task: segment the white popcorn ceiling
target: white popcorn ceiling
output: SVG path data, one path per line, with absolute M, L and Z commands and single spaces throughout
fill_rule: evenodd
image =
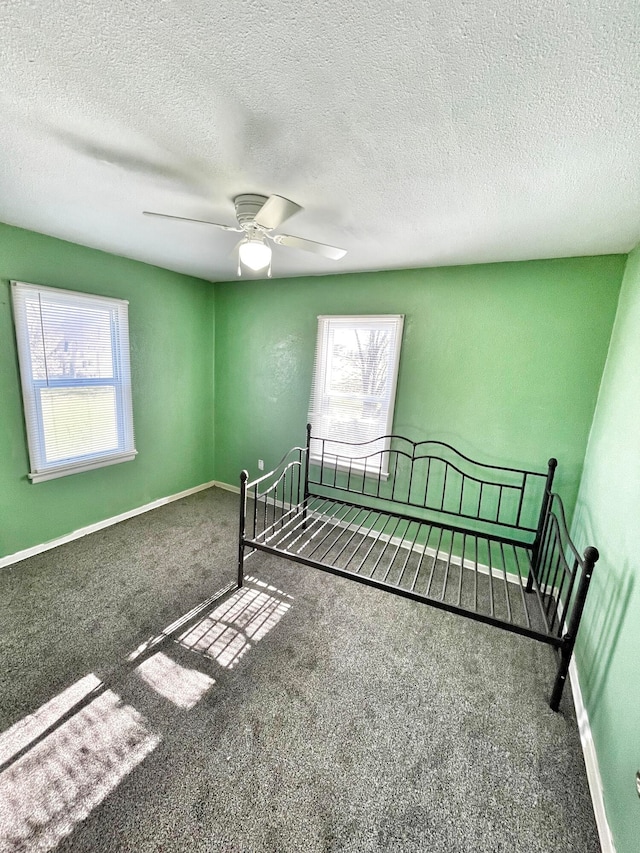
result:
M 231 251 L 238 236 L 206 226 L 142 217 L 143 209 L 234 224 L 232 197 L 245 192 L 285 195 L 305 208 L 279 230 L 348 249 L 339 263 L 275 245 L 272 274 L 283 276 L 627 252 L 640 240 L 640 7 L 637 0 L 417 0 L 354 2 L 335 0 L 6 0 L 0 5 L 0 29 L 3 58 L 0 80 L 0 221 L 212 280 L 234 279 L 237 265 Z

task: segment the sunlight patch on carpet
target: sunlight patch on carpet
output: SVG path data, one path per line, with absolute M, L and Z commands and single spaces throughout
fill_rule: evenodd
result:
M 208 690 L 215 684 L 215 680 L 203 673 L 182 666 L 163 653 L 158 652 L 139 665 L 136 670 L 139 677 L 159 694 L 173 703 L 179 708 L 190 709 L 194 707 Z
M 160 742 L 161 738 L 147 729 L 143 718 L 133 707 L 126 705 L 112 690 L 106 690 L 37 742 L 0 775 L 0 852 L 32 853 L 52 849 L 98 806 L 107 796 Z M 96 680 L 95 675 L 86 677 L 32 715 L 6 732 L 3 738 L 13 731 L 14 745 L 25 740 L 27 728 L 37 719 L 48 728 L 55 725 L 53 714 L 57 702 L 65 714 L 73 691 L 80 694 Z M 32 740 L 36 729 L 32 728 L 30 735 Z
M 20 720 L 0 735 L 0 766 L 10 760 L 26 747 L 45 734 L 48 728 L 54 725 L 78 703 L 87 698 L 91 692 L 99 688 L 102 683 L 96 675 L 91 673 L 78 681 L 43 705 L 36 711 Z
M 247 577 L 244 586 L 195 625 L 177 638 L 177 642 L 188 649 L 198 652 L 212 659 L 225 668 L 232 669 L 244 655 L 275 626 L 291 607 L 292 597 L 280 590 L 254 578 Z

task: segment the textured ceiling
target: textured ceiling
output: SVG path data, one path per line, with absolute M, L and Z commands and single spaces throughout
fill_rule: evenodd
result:
M 304 207 L 281 230 L 348 249 L 339 263 L 276 245 L 273 260 L 274 276 L 625 252 L 640 241 L 640 7 L 637 0 L 430 0 L 372 0 L 368 2 L 276 0 L 3 0 L 0 10 L 3 58 L 0 80 L 0 221 L 213 280 L 234 278 L 237 263 L 230 253 L 237 236 L 206 226 L 142 217 L 143 208 L 233 224 L 233 196 L 248 192 L 285 195 Z

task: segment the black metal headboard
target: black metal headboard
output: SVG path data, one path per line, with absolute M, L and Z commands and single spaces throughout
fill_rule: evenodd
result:
M 546 489 L 550 489 L 556 465 L 556 459 L 550 460 L 547 472 L 543 472 L 482 463 L 472 459 L 445 442 L 431 440 L 415 442 L 398 435 L 389 435 L 359 443 L 336 441 L 314 436 L 307 425 L 307 455 L 309 461 L 305 496 L 343 496 L 348 493 L 350 502 L 356 497 L 366 506 L 378 508 L 393 504 L 394 512 L 402 505 L 412 512 L 428 513 L 442 522 L 462 520 L 512 536 L 529 544 L 541 534 L 541 514 Z

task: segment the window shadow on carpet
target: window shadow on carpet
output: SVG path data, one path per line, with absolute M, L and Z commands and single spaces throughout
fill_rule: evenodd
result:
M 289 595 L 255 578 L 247 578 L 245 586 L 231 594 L 227 587 L 139 646 L 107 680 L 90 673 L 0 734 L 0 850 L 27 853 L 50 850 L 74 830 L 163 740 L 141 713 L 119 696 L 118 687 L 132 673 L 162 698 L 183 710 L 190 710 L 215 686 L 214 677 L 176 662 L 166 652 L 171 641 L 230 670 L 287 614 L 293 600 Z

